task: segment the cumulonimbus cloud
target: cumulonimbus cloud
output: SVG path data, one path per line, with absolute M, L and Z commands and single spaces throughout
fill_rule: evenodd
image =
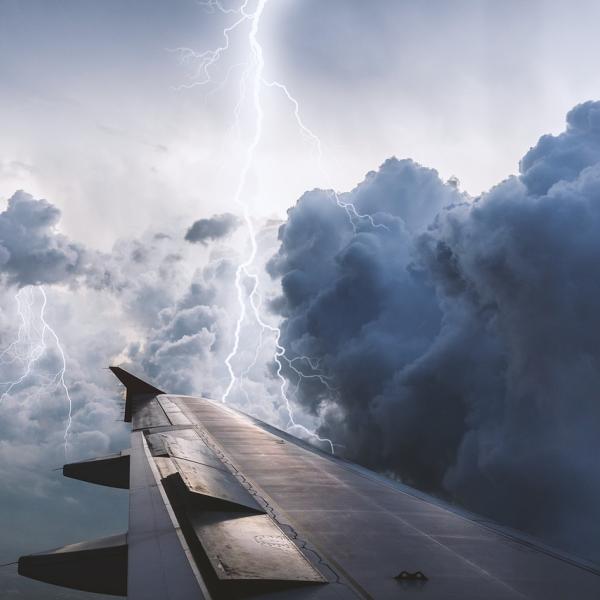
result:
M 324 418 L 321 431 L 346 447 L 348 455 L 378 469 L 395 473 L 406 481 L 588 556 L 600 556 L 600 483 L 595 475 L 594 459 L 600 451 L 600 401 L 600 346 L 598 342 L 600 289 L 600 103 L 588 102 L 569 111 L 566 131 L 557 136 L 544 136 L 521 160 L 520 171 L 475 200 L 460 195 L 454 186 L 444 184 L 435 173 L 408 161 L 388 161 L 345 198 L 388 228 L 375 228 L 363 221 L 355 232 L 319 190 L 303 195 L 280 231 L 280 248 L 270 265 L 272 276 L 281 277 L 283 295 L 274 305 L 284 318 L 282 341 L 292 356 L 308 355 L 318 364 L 335 394 L 313 378 L 302 384 L 296 401 Z M 286 374 L 296 384 L 295 373 Z
M 81 245 L 74 243 L 54 230 L 60 218 L 60 210 L 47 201 L 35 199 L 24 191 L 17 191 L 8 201 L 6 209 L 0 213 L 0 273 L 7 283 L 20 286 L 63 282 L 80 274 L 85 265 L 86 253 Z

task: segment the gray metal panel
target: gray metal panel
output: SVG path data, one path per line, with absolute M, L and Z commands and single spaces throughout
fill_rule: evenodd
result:
M 173 475 L 177 475 L 178 472 L 171 458 L 165 457 L 155 457 L 154 460 L 159 473 L 161 479 L 165 479 Z
M 145 437 L 149 448 L 153 456 L 163 456 L 168 454 L 167 445 L 168 438 L 175 440 L 185 440 L 202 441 L 193 426 L 182 427 L 176 426 L 170 427 L 166 427 L 152 428 L 152 433 L 145 433 Z
M 174 526 L 152 470 L 144 446 L 143 432 L 133 432 L 131 436 L 131 449 L 130 498 L 128 544 L 128 600 L 185 600 L 205 598 L 191 565 L 177 530 Z
M 264 512 L 248 492 L 231 473 L 216 469 L 202 464 L 180 459 L 172 459 L 185 485 L 190 492 L 213 499 L 221 500 L 255 512 Z
M 166 446 L 166 436 L 162 433 L 155 433 L 151 434 L 146 434 L 145 437 L 148 447 L 152 456 L 166 456 L 168 453 Z
M 171 425 L 171 424 L 160 404 L 156 398 L 149 398 L 134 404 L 132 409 L 133 413 L 132 422 L 133 430 Z
M 529 598 L 535 600 L 600 599 L 600 577 L 598 572 L 518 536 L 481 524 L 443 506 L 436 501 L 367 470 L 309 448 L 301 442 L 209 400 L 186 398 L 174 400 L 193 422 L 201 424 L 208 434 L 208 442 L 224 462 L 239 471 L 240 475 L 269 506 L 269 512 L 288 534 L 301 540 L 319 556 L 319 570 L 325 574 L 327 569 L 348 586 L 341 592 L 334 586 L 311 588 L 310 592 L 294 592 L 294 598 L 321 599 L 336 589 L 342 598 L 350 597 L 350 587 L 362 598 L 395 599 L 413 592 L 421 599 L 498 600 Z M 393 577 L 403 570 L 424 572 L 429 579 L 424 583 L 399 582 Z
M 179 412 L 167 412 L 167 416 L 169 420 L 172 425 L 190 425 L 191 423 L 187 417 L 183 413 Z
M 325 583 L 325 579 L 315 570 L 298 549 L 283 533 L 267 515 L 243 516 L 232 514 L 198 512 L 190 517 L 191 524 L 219 580 L 243 581 L 248 580 Z
M 194 440 L 182 438 L 173 434 L 163 434 L 166 440 L 166 445 L 169 455 L 175 458 L 186 460 L 197 463 L 206 465 L 223 471 L 229 473 L 224 464 L 216 457 L 214 453 L 196 433 Z
M 157 398 L 172 425 L 190 425 L 191 423 L 187 417 L 171 399 L 171 396 L 167 395 L 162 395 Z

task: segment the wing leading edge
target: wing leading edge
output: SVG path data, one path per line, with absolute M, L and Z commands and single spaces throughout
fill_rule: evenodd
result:
M 395 598 L 417 594 L 420 599 L 530 599 L 599 598 L 600 574 L 596 569 L 507 530 L 450 509 L 435 500 L 353 464 L 324 453 L 280 431 L 212 400 L 167 394 L 117 367 L 110 368 L 126 387 L 125 420 L 132 422 L 131 449 L 118 455 L 64 466 L 67 477 L 130 489 L 129 528 L 127 535 L 20 558 L 19 573 L 58 585 L 126 596 L 135 600 L 168 600 L 256 598 L 330 600 L 346 598 Z

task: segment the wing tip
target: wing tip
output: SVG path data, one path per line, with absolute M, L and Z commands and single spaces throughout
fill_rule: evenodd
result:
M 109 369 L 126 388 L 128 392 L 137 393 L 146 393 L 165 394 L 165 392 L 156 387 L 119 366 L 108 366 Z
M 165 392 L 145 381 L 137 377 L 119 366 L 108 366 L 112 372 L 126 388 L 125 412 L 124 417 L 124 422 L 131 422 L 132 418 L 132 406 L 137 396 L 146 395 L 158 395 L 165 394 Z

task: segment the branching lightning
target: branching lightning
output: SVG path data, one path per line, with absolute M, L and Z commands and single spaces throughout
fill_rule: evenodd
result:
M 321 140 L 312 130 L 305 125 L 301 117 L 299 103 L 291 94 L 285 85 L 276 81 L 266 81 L 263 79 L 264 86 L 280 89 L 293 107 L 293 114 L 297 124 L 301 131 L 315 146 L 317 153 L 318 166 L 322 174 L 327 177 L 323 164 L 323 152 Z M 382 228 L 388 230 L 387 226 L 380 223 L 376 223 L 371 215 L 367 214 L 361 214 L 352 203 L 343 201 L 336 190 L 332 189 L 328 192 L 337 205 L 345 211 L 352 226 L 355 233 L 357 232 L 356 222 L 364 219 L 368 221 L 373 228 Z
M 45 316 L 47 301 L 46 293 L 42 286 L 22 288 L 18 291 L 15 297 L 20 322 L 17 337 L 0 354 L 0 366 L 11 365 L 18 363 L 22 365 L 20 375 L 14 379 L 0 382 L 0 386 L 5 388 L 0 396 L 0 403 L 32 375 L 35 365 L 45 354 L 48 348 L 48 336 L 60 359 L 60 369 L 51 375 L 38 391 L 51 392 L 61 388 L 68 403 L 68 413 L 64 436 L 64 443 L 65 455 L 67 454 L 69 433 L 72 422 L 72 402 L 69 390 L 65 380 L 66 368 L 66 357 L 58 336 L 55 331 L 48 323 Z M 38 310 L 36 311 L 35 290 L 39 291 L 41 302 Z
M 235 124 L 238 129 L 241 109 L 249 93 L 254 117 L 254 127 L 251 139 L 247 147 L 234 198 L 235 203 L 241 211 L 249 236 L 250 246 L 248 254 L 236 269 L 235 282 L 240 313 L 235 325 L 233 346 L 224 362 L 230 377 L 221 401 L 226 402 L 235 385 L 246 376 L 257 360 L 263 343 L 263 333 L 268 332 L 274 336 L 276 372 L 280 385 L 280 393 L 285 403 L 289 418 L 288 429 L 295 428 L 329 445 L 333 454 L 334 446 L 332 441 L 321 437 L 295 421 L 288 393 L 288 382 L 283 374 L 284 365 L 298 377 L 296 393 L 301 382 L 307 379 L 317 379 L 331 394 L 338 393 L 328 379 L 319 372 L 319 363 L 306 356 L 288 357 L 280 341 L 282 330 L 264 321 L 260 311 L 261 300 L 258 276 L 251 271 L 257 255 L 256 233 L 245 196 L 248 177 L 252 169 L 257 148 L 262 140 L 264 116 L 262 97 L 262 88 L 273 88 L 281 91 L 292 106 L 294 119 L 300 131 L 315 148 L 320 170 L 325 174 L 322 164 L 323 153 L 321 140 L 304 122 L 301 116 L 299 104 L 286 85 L 277 81 L 269 81 L 264 77 L 265 63 L 262 47 L 258 39 L 259 26 L 268 0 L 256 0 L 254 11 L 249 10 L 250 0 L 245 0 L 238 9 L 225 7 L 219 0 L 209 0 L 198 3 L 210 13 L 219 12 L 225 15 L 235 15 L 235 22 L 223 29 L 223 43 L 216 48 L 200 52 L 187 48 L 176 48 L 183 62 L 196 61 L 197 65 L 193 81 L 180 87 L 185 88 L 215 84 L 211 71 L 231 46 L 231 35 L 245 23 L 249 23 L 248 43 L 249 53 L 247 62 L 237 63 L 228 68 L 224 81 L 216 82 L 217 89 L 222 87 L 234 69 L 243 66 L 244 70 L 240 80 L 240 95 L 234 111 Z M 245 368 L 238 379 L 232 364 L 240 349 L 240 338 L 242 327 L 248 316 L 248 303 L 253 317 L 262 330 L 252 363 Z M 361 214 L 352 203 L 345 202 L 334 190 L 329 195 L 346 214 L 355 232 L 359 221 L 366 220 L 372 227 L 388 229 L 384 224 L 376 223 L 371 215 Z M 311 370 L 308 374 L 296 365 L 304 363 Z M 245 282 L 250 282 L 251 286 L 249 294 L 244 289 Z M 243 381 L 239 383 L 244 392 Z

